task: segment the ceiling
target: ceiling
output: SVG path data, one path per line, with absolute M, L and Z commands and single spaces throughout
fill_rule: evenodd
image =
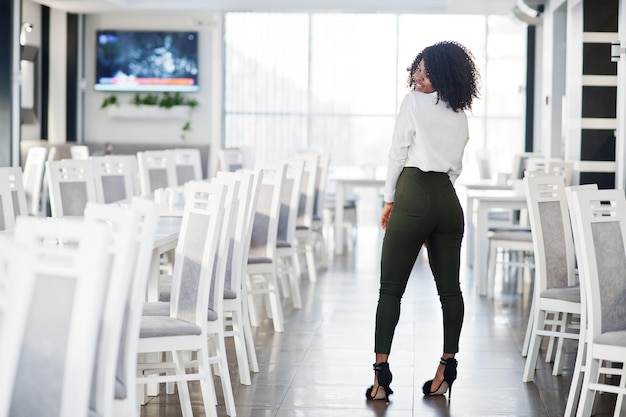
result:
M 38 3 L 57 9 L 63 10 L 73 13 L 96 13 L 122 11 L 247 11 L 270 12 L 274 11 L 287 12 L 389 12 L 452 14 L 508 14 L 518 0 L 32 0 Z M 545 0 L 522 0 L 535 9 L 538 4 L 543 4 Z

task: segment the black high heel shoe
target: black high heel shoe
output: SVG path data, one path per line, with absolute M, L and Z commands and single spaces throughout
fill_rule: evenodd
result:
M 452 358 L 445 359 L 441 358 L 440 360 L 440 364 L 445 366 L 444 371 L 444 379 L 439 386 L 435 391 L 431 392 L 433 380 L 426 381 L 423 386 L 423 391 L 424 395 L 428 396 L 443 395 L 449 390 L 449 397 L 451 397 L 452 386 L 457 377 L 457 365 L 458 363 L 456 359 Z
M 375 393 L 373 393 L 374 385 L 370 386 L 366 391 L 365 395 L 368 400 L 388 400 L 389 396 L 394 393 L 389 386 L 392 381 L 392 374 L 389 368 L 389 364 L 386 362 L 382 362 L 377 364 L 373 364 L 373 368 L 377 373 L 377 380 L 379 385 Z

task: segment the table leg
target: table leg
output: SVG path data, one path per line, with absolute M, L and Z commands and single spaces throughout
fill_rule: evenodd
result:
M 344 219 L 344 208 L 346 197 L 346 189 L 345 185 L 341 182 L 337 180 L 336 189 L 335 214 L 335 226 L 334 230 L 335 242 L 335 253 L 339 255 L 343 254 L 345 238 L 343 225 Z
M 478 202 L 476 209 L 476 226 L 474 232 L 474 265 L 473 265 L 475 285 L 477 286 L 478 294 L 484 297 L 487 293 L 487 268 L 488 234 L 488 209 L 479 203 Z

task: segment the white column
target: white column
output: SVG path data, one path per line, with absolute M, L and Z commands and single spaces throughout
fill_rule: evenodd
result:
M 49 137 L 47 138 L 50 144 L 56 144 L 65 143 L 67 135 L 66 118 L 66 98 L 67 90 L 66 86 L 67 30 L 67 16 L 65 11 L 52 8 L 50 10 L 50 36 L 49 40 L 50 50 L 48 119 L 49 119 L 48 130 Z

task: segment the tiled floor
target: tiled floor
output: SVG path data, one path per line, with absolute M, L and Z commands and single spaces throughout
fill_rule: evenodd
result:
M 286 329 L 282 334 L 274 333 L 270 322 L 266 320 L 254 332 L 261 372 L 253 374 L 251 387 L 239 384 L 233 345 L 228 346 L 230 365 L 238 416 L 291 417 L 381 417 L 439 416 L 472 417 L 503 416 L 542 417 L 563 415 L 577 345 L 569 343 L 564 375 L 552 377 L 550 366 L 540 362 L 534 383 L 521 382 L 524 359 L 520 354 L 528 313 L 528 287 L 523 295 L 498 287 L 495 299 L 490 300 L 476 295 L 470 268 L 462 267 L 462 279 L 466 308 L 457 379 L 450 402 L 446 397 L 424 397 L 421 392 L 423 382 L 433 377 L 442 349 L 441 311 L 425 254 L 418 259 L 403 300 L 402 313 L 389 361 L 393 376 L 391 403 L 367 402 L 364 395 L 373 378 L 373 330 L 378 288 L 379 255 L 381 236 L 377 229 L 360 223 L 355 252 L 331 260 L 328 270 L 320 274 L 317 284 L 302 280 L 303 309 L 293 310 L 288 300 L 284 302 Z M 178 396 L 161 394 L 142 408 L 142 417 L 179 417 Z M 614 398 L 603 394 L 598 416 L 610 416 Z M 201 397 L 196 385 L 192 384 L 195 416 L 203 416 Z M 216 379 L 219 416 L 226 416 L 219 385 Z

